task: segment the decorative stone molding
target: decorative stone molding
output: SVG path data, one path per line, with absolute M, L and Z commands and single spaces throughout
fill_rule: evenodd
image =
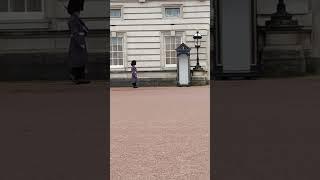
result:
M 277 11 L 273 14 L 272 13 L 271 19 L 270 21 L 266 21 L 266 27 L 269 28 L 291 28 L 289 29 L 296 28 L 301 28 L 299 25 L 297 20 L 293 20 L 292 17 L 292 15 L 288 13 L 286 9 L 286 5 L 284 2 L 284 0 L 279 0 L 277 7 Z

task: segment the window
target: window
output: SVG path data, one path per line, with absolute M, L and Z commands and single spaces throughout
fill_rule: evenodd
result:
M 42 0 L 1 0 L 0 3 L 0 12 L 41 12 L 42 10 Z
M 8 12 L 8 1 L 4 0 L 1 0 L 0 3 L 0 12 Z
M 174 7 L 176 8 L 165 8 L 165 16 L 168 17 L 180 17 L 180 8 Z
M 171 35 L 173 34 L 169 31 L 170 32 L 165 32 L 164 35 L 165 54 L 165 65 L 168 67 L 172 66 L 176 66 L 177 60 L 176 48 L 182 43 L 182 39 L 183 35 L 182 32 L 175 32 L 175 35 Z
M 0 0 L 0 19 L 8 20 L 13 19 L 41 19 L 44 17 L 43 8 L 44 4 L 44 0 Z
M 121 18 L 121 9 L 111 9 L 110 16 L 113 18 Z
M 110 51 L 111 59 L 110 65 L 113 67 L 123 67 L 124 65 L 124 50 L 123 46 L 124 42 L 123 34 L 121 33 L 116 33 L 115 32 L 116 36 L 113 36 L 109 39 L 111 39 Z

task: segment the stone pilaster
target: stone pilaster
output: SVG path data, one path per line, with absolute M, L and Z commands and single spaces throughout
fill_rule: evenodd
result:
M 320 1 L 318 0 L 312 0 L 312 6 L 311 4 L 312 10 L 313 31 L 312 44 L 313 48 L 312 55 L 314 58 L 320 59 Z

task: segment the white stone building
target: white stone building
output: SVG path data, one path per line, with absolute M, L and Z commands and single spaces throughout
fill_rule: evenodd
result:
M 202 43 L 199 49 L 199 60 L 200 64 L 207 72 L 207 78 L 209 78 L 210 68 L 209 60 L 210 56 L 210 0 L 111 0 L 110 23 L 110 76 L 111 80 L 122 79 L 128 79 L 131 77 L 130 70 L 130 61 L 136 60 L 140 79 L 159 79 L 157 80 L 175 79 L 177 75 L 176 58 L 175 48 L 183 42 L 192 48 L 190 57 L 191 63 L 191 69 L 195 66 L 197 54 L 194 44 L 193 36 L 198 30 L 203 37 L 201 41 Z

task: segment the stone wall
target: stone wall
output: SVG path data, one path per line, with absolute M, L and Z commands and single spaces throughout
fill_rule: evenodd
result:
M 201 65 L 205 70 L 210 71 L 210 65 L 209 61 L 210 51 L 210 34 L 209 30 L 210 18 L 210 0 L 205 0 L 201 1 L 197 0 L 184 0 L 164 1 L 158 0 L 146 1 L 141 3 L 137 0 L 111 0 L 111 8 L 121 8 L 122 14 L 122 18 L 110 18 L 110 29 L 113 34 L 119 33 L 123 33 L 124 39 L 124 66 L 119 66 L 111 67 L 111 79 L 131 78 L 126 76 L 130 70 L 130 62 L 136 59 L 138 71 L 143 71 L 149 73 L 140 73 L 140 75 L 143 79 L 152 78 L 167 79 L 166 72 L 171 70 L 176 71 L 176 67 L 172 66 L 167 66 L 165 63 L 165 55 L 164 32 L 169 33 L 182 33 L 183 39 L 182 41 L 192 48 L 190 60 L 191 60 L 191 66 L 195 66 L 196 62 L 196 48 L 194 48 L 194 43 L 193 36 L 198 29 L 203 37 L 201 46 L 199 49 L 199 60 Z M 164 14 L 164 7 L 168 7 L 170 6 L 181 7 L 181 17 L 177 18 L 167 18 Z
M 68 1 L 66 0 L 51 0 L 49 1 L 44 1 L 44 9 L 43 16 L 32 19 L 24 19 L 19 16 L 8 19 L 0 19 L 0 80 L 65 80 L 69 79 L 68 67 L 66 63 L 68 60 L 68 51 L 70 35 L 68 30 L 67 23 L 69 16 L 64 7 Z M 87 38 L 87 43 L 89 55 L 88 75 L 90 79 L 106 79 L 108 75 L 106 66 L 108 62 L 107 51 L 108 46 L 107 41 L 109 36 L 107 10 L 106 1 L 102 0 L 96 0 L 92 1 L 86 1 L 85 8 L 81 15 L 89 29 L 89 35 Z
M 68 57 L 67 53 L 8 53 L 0 55 L 1 62 L 0 69 L 0 81 L 14 81 L 37 80 L 69 80 L 69 71 L 67 61 L 68 61 L 67 56 Z M 105 54 L 97 53 L 89 53 L 89 63 L 87 67 L 88 71 L 88 79 L 96 79 L 105 80 L 107 76 L 107 69 L 105 61 Z
M 320 1 L 318 0 L 311 0 L 312 10 L 312 22 L 313 26 L 312 39 L 312 58 L 310 61 L 311 66 L 314 73 L 319 74 L 320 74 L 320 22 Z

